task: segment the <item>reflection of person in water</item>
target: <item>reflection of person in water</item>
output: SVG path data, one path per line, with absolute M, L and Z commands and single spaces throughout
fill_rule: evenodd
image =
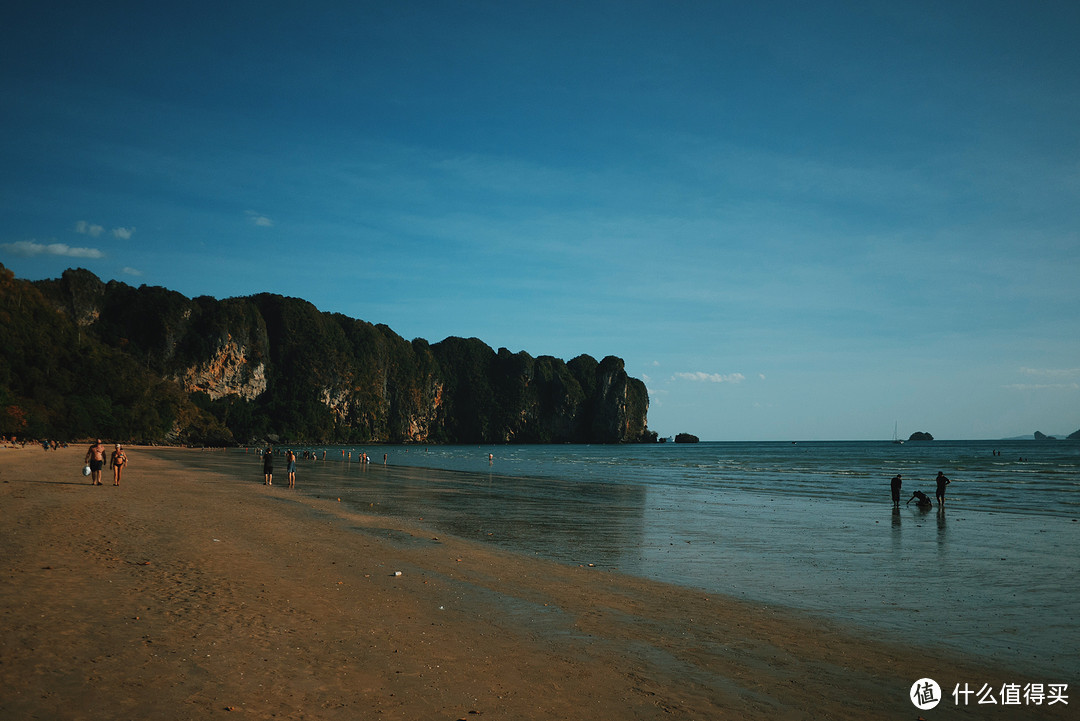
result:
M 918 499 L 917 503 L 917 507 L 922 508 L 929 508 L 934 505 L 928 496 L 922 492 L 916 490 L 908 501 L 906 505 L 910 504 L 912 500 Z
M 891 479 L 891 491 L 893 504 L 894 508 L 899 506 L 900 497 L 902 484 L 901 475 L 899 473 Z

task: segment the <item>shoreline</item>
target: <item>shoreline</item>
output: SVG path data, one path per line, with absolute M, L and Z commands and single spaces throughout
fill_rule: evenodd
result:
M 782 481 L 754 486 L 755 477 L 713 484 L 700 476 L 671 483 L 634 453 L 622 460 L 601 449 L 579 469 L 580 451 L 505 454 L 492 468 L 484 458 L 488 449 L 469 448 L 465 452 L 399 455 L 388 468 L 328 461 L 302 465 L 298 493 L 339 497 L 354 509 L 408 519 L 423 518 L 426 529 L 573 566 L 586 565 L 824 618 L 858 635 L 905 644 L 915 639 L 927 655 L 957 653 L 1026 674 L 1060 678 L 1074 675 L 1080 664 L 1077 648 L 1075 564 L 1053 549 L 1072 547 L 1076 528 L 1070 517 L 974 509 L 977 500 L 966 494 L 946 512 L 894 508 L 864 489 L 835 498 L 819 498 L 828 464 L 777 462 Z M 226 462 L 207 453 L 196 465 L 240 476 L 249 472 L 241 454 Z M 667 468 L 685 469 L 701 462 L 690 456 Z M 1001 574 L 1004 567 L 1025 571 Z
M 0 449 L 0 535 L 9 554 L 0 607 L 6 629 L 0 651 L 0 711 L 8 717 L 101 718 L 190 717 L 241 712 L 252 718 L 355 718 L 378 714 L 391 718 L 622 719 L 693 718 L 913 718 L 919 713 L 906 696 L 918 678 L 934 677 L 948 694 L 955 683 L 1071 682 L 1067 679 L 1033 679 L 941 655 L 928 659 L 923 648 L 876 640 L 788 611 L 596 569 L 558 565 L 441 534 L 393 518 L 349 511 L 339 503 L 212 472 L 191 473 L 183 464 L 153 456 L 153 448 L 132 447 L 121 488 L 92 486 L 81 475 L 82 446 L 64 450 Z M 1064 718 L 1069 706 L 1005 707 L 1008 718 Z M 986 707 L 955 707 L 950 698 L 933 712 L 935 718 L 979 718 Z

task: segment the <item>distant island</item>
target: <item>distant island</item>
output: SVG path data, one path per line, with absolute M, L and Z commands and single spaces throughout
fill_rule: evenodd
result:
M 1048 440 L 1069 440 L 1073 441 L 1080 440 L 1080 429 L 1072 433 L 1066 434 L 1065 433 L 1052 435 L 1046 434 L 1036 430 L 1033 434 L 1007 438 L 1002 440 L 1028 441 L 1035 440 L 1035 441 Z
M 674 441 L 676 443 L 698 443 L 700 439 L 695 435 L 687 433 L 679 433 L 675 436 Z
M 933 441 L 934 437 L 930 433 L 926 432 L 913 432 L 909 437 L 908 441 Z
M 99 437 L 122 442 L 218 445 L 272 442 L 305 443 L 616 443 L 655 442 L 658 435 L 647 428 L 648 393 L 643 382 L 628 375 L 621 358 L 581 355 L 569 361 L 490 347 L 478 339 L 450 337 L 434 344 L 419 338 L 408 342 L 387 327 L 320 310 L 307 301 L 267 293 L 221 300 L 205 296 L 192 299 L 162 287 L 133 287 L 117 281 L 104 282 L 86 269 L 69 269 L 58 279 L 29 282 L 0 267 L 0 435 L 63 441 Z
M 1039 431 L 1035 431 L 1033 435 L 1033 440 L 1060 440 L 1059 436 L 1045 434 Z M 1080 429 L 1070 434 L 1064 436 L 1064 440 L 1080 440 Z

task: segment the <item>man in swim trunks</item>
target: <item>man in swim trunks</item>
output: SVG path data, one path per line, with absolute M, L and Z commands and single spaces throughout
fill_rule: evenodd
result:
M 90 446 L 86 454 L 85 461 L 90 467 L 91 471 L 91 481 L 92 485 L 102 485 L 101 480 L 101 474 L 105 461 L 105 448 L 102 444 L 101 439 L 96 439 L 96 443 Z
M 945 487 L 952 482 L 945 476 L 939 471 L 936 478 L 936 497 L 940 506 L 944 503 L 945 497 Z

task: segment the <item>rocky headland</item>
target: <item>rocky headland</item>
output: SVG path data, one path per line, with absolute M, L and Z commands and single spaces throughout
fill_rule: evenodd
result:
M 205 296 L 192 299 L 164 288 L 104 282 L 86 269 L 67 270 L 59 279 L 28 282 L 0 265 L 0 324 L 6 339 L 0 355 L 9 371 L 0 375 L 0 433 L 65 439 L 98 436 L 130 441 L 222 444 L 270 439 L 316 443 L 384 442 L 389 443 L 625 443 L 657 440 L 647 426 L 648 395 L 643 382 L 628 375 L 621 358 L 581 355 L 567 362 L 554 357 L 491 348 L 479 339 L 450 337 L 433 344 L 423 339 L 405 340 L 388 327 L 319 310 L 306 300 L 266 294 L 220 300 Z

